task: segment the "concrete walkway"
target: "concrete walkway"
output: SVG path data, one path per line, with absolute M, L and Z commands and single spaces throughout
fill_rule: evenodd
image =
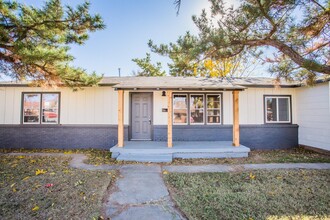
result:
M 83 154 L 75 154 L 53 153 L 0 153 L 0 155 L 7 155 L 18 156 L 22 155 L 29 156 L 62 156 L 71 157 L 70 166 L 74 168 L 80 169 L 91 170 L 110 170 L 117 169 L 121 170 L 130 167 L 148 167 L 152 166 L 157 167 L 162 170 L 166 170 L 170 172 L 185 173 L 190 173 L 213 172 L 231 172 L 249 170 L 268 169 L 266 170 L 277 169 L 330 169 L 330 163 L 277 163 L 255 164 L 232 164 L 224 165 L 220 164 L 198 165 L 161 165 L 157 164 L 153 165 L 146 164 L 126 165 L 101 165 L 97 166 L 89 164 L 83 163 L 87 158 L 87 156 Z
M 157 164 L 153 165 L 149 164 L 115 165 L 106 165 L 96 166 L 83 163 L 88 158 L 82 154 L 43 153 L 10 153 L 4 155 L 10 155 L 17 156 L 21 155 L 32 156 L 68 156 L 72 158 L 70 165 L 72 168 L 91 170 L 112 170 L 117 169 L 120 171 L 120 175 L 112 189 L 104 207 L 107 216 L 114 220 L 128 219 L 133 220 L 140 220 L 157 219 L 161 220 L 176 219 L 185 219 L 175 207 L 170 197 L 167 189 L 162 177 L 162 173 L 165 169 L 169 172 L 189 173 L 212 172 L 229 172 L 249 170 L 265 169 L 269 170 L 274 169 L 330 169 L 330 163 L 288 163 L 266 164 L 252 164 L 230 165 L 191 165 L 187 166 L 183 165 L 168 165 L 164 166 Z
M 120 168 L 121 177 L 117 180 L 106 205 L 106 215 L 110 217 L 114 220 L 128 219 L 133 220 L 141 220 L 156 219 L 160 220 L 177 219 L 184 219 L 184 217 L 175 209 L 166 186 L 165 185 L 162 177 L 161 168 L 159 165 L 125 165 Z

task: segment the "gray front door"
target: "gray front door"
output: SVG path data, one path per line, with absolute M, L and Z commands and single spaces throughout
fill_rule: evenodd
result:
M 132 130 L 132 140 L 151 140 L 152 115 L 152 93 L 133 93 L 132 96 L 131 122 Z

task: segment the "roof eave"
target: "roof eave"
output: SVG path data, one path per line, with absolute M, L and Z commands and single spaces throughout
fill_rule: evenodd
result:
M 185 90 L 194 91 L 237 91 L 235 90 L 243 91 L 247 88 L 244 87 L 239 87 L 221 88 L 211 88 L 207 87 L 203 88 L 179 87 L 126 87 L 114 86 L 115 90 L 166 90 L 181 91 Z

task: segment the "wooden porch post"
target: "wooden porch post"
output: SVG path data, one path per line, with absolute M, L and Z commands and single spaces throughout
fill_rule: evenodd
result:
M 167 99 L 168 109 L 168 122 L 167 137 L 168 141 L 167 139 L 167 144 L 168 148 L 169 148 L 173 147 L 172 136 L 172 127 L 173 119 L 172 108 L 173 110 L 172 105 L 172 91 L 170 90 L 167 91 L 167 95 L 168 101 Z
M 240 146 L 239 129 L 239 91 L 235 90 L 234 92 L 233 90 L 233 146 L 237 147 Z
M 118 147 L 123 147 L 124 145 L 124 90 L 118 90 Z

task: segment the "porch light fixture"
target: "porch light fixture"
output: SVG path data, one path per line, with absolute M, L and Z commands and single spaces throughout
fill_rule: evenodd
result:
M 162 95 L 163 97 L 166 96 L 166 91 L 162 91 Z

